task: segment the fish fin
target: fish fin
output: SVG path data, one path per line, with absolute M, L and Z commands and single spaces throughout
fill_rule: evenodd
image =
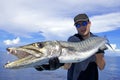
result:
M 108 41 L 107 42 L 105 45 L 107 48 L 113 51 L 115 51 L 112 46 L 111 46 L 109 42 L 110 42 L 105 34 L 104 38 Z
M 117 53 L 115 50 L 114 48 L 113 50 L 113 48 L 109 42 L 110 42 L 105 34 L 104 38 L 108 41 L 107 42 L 105 45 L 108 49 L 114 51 L 112 52 Z
M 112 46 L 108 43 L 104 44 L 108 47 L 107 48 L 113 51 L 115 51 Z

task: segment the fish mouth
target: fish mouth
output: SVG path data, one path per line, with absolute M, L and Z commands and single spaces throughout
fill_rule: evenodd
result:
M 32 55 L 27 52 L 21 50 L 17 50 L 16 48 L 16 50 L 13 48 L 8 48 L 6 49 L 8 52 L 9 53 L 19 58 L 19 59 L 24 58 L 30 55 Z
M 32 60 L 36 59 L 36 56 L 31 54 L 29 52 L 28 53 L 26 48 L 26 50 L 24 49 L 23 51 L 21 47 L 21 49 L 19 48 L 7 48 L 6 51 L 7 49 L 8 53 L 13 55 L 17 57 L 18 59 L 15 60 L 10 62 L 9 60 L 4 66 L 4 68 L 11 69 L 17 69 L 22 67 L 26 67 L 23 65 L 26 65 L 31 63 L 33 63 L 29 61 Z

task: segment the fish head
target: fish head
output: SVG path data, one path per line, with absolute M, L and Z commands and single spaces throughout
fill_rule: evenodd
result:
M 56 41 L 48 41 L 44 42 L 38 42 L 22 46 L 16 47 L 11 47 L 6 49 L 10 54 L 15 55 L 18 59 L 14 61 L 7 63 L 3 66 L 6 68 L 13 69 L 21 68 L 30 67 L 34 67 L 38 65 L 41 65 L 45 63 L 48 63 L 49 58 L 50 58 L 54 57 L 59 56 L 61 49 L 59 43 Z

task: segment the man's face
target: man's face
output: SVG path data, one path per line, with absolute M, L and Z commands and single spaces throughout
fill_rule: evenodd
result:
M 77 30 L 79 34 L 83 36 L 87 36 L 90 32 L 90 30 L 91 22 L 85 21 L 79 21 L 81 22 L 77 22 L 75 25 Z

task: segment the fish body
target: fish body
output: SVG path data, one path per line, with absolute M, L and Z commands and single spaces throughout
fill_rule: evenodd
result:
M 16 56 L 20 59 L 17 60 L 12 62 L 10 62 L 4 65 L 5 68 L 14 69 L 22 68 L 35 67 L 39 65 L 47 64 L 50 58 L 57 57 L 58 57 L 58 58 L 61 64 L 62 63 L 74 63 L 83 61 L 87 59 L 91 56 L 95 54 L 99 49 L 102 50 L 108 49 L 107 48 L 106 44 L 108 44 L 108 40 L 106 38 L 100 37 L 91 37 L 83 41 L 79 42 L 75 42 L 59 41 L 50 41 L 38 42 L 22 46 L 18 47 L 15 47 L 7 48 L 7 51 Z

